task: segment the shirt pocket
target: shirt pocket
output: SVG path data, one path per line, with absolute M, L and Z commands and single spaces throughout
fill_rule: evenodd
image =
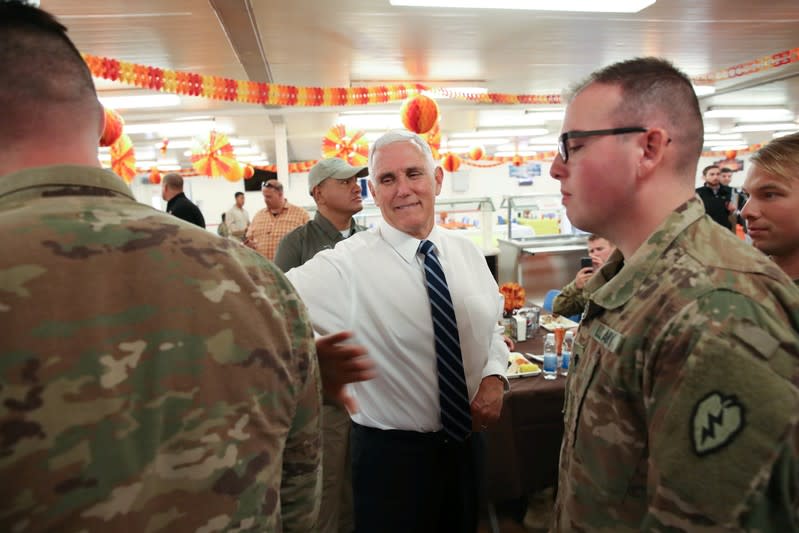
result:
M 587 484 L 582 488 L 593 493 L 596 500 L 609 503 L 618 503 L 624 500 L 631 494 L 636 499 L 642 498 L 645 485 L 635 483 L 636 472 L 645 470 L 643 462 L 645 457 L 646 435 L 634 406 L 639 399 L 625 386 L 626 372 L 624 368 L 624 354 L 620 355 L 596 347 L 587 357 L 585 353 L 579 360 L 576 374 L 585 380 L 578 384 L 577 396 L 569 401 L 574 401 L 573 448 L 574 463 L 578 465 Z

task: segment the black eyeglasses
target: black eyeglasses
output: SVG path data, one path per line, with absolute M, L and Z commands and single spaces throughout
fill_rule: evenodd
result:
M 569 156 L 568 147 L 568 139 L 581 138 L 594 136 L 617 135 L 632 133 L 648 132 L 648 129 L 643 127 L 622 127 L 620 128 L 605 129 L 597 130 L 577 131 L 565 132 L 558 137 L 558 152 L 565 164 L 568 160 Z

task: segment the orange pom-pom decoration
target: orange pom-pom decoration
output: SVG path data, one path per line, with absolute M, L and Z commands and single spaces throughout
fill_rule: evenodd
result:
M 253 166 L 248 164 L 244 167 L 243 172 L 243 176 L 245 180 L 250 179 L 254 176 L 255 170 Z
M 150 183 L 153 184 L 160 184 L 162 180 L 161 174 L 157 167 L 152 167 L 150 170 L 148 178 Z
M 504 296 L 504 313 L 510 313 L 516 309 L 523 307 L 525 304 L 526 293 L 525 289 L 516 283 L 504 283 L 499 288 L 499 292 Z
M 518 155 L 514 155 L 512 159 L 512 163 L 513 165 L 518 167 L 522 165 L 524 161 L 524 160 L 521 155 L 516 154 Z
M 403 125 L 409 130 L 419 134 L 424 134 L 431 130 L 436 123 L 439 112 L 436 102 L 432 99 L 423 95 L 417 95 L 404 101 L 400 110 L 401 118 Z
M 724 152 L 725 157 L 729 160 L 733 160 L 737 155 L 737 151 L 735 150 L 728 150 Z
M 102 135 L 99 142 L 100 146 L 106 147 L 114 144 L 121 135 L 124 127 L 124 120 L 116 111 L 110 108 L 104 108 L 104 127 Z
M 483 147 L 479 146 L 477 146 L 472 148 L 469 152 L 469 156 L 471 160 L 475 160 L 476 161 L 480 160 L 484 157 L 485 153 Z
M 460 166 L 462 161 L 460 157 L 456 154 L 449 152 L 445 154 L 441 161 L 443 168 L 449 172 L 456 172 Z

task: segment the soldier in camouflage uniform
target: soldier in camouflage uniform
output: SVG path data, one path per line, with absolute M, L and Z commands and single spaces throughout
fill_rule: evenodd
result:
M 98 168 L 96 154 L 103 116 L 88 70 L 59 25 L 45 12 L 19 4 L 0 3 L 0 249 L 0 506 L 0 531 L 64 532 L 313 531 L 317 515 L 320 489 L 320 384 L 312 333 L 304 306 L 282 273 L 253 251 L 134 201 L 128 188 L 116 175 Z
M 568 377 L 560 474 L 553 529 L 557 531 L 709 531 L 732 530 L 787 531 L 797 529 L 799 392 L 797 388 L 799 348 L 799 288 L 773 263 L 706 216 L 701 201 L 693 195 L 693 179 L 703 142 L 703 126 L 698 103 L 689 79 L 664 60 L 645 58 L 618 63 L 594 74 L 577 89 L 568 106 L 551 174 L 560 184 L 569 218 L 579 228 L 604 235 L 617 245 L 617 250 L 586 286 L 591 295 L 574 345 L 573 368 Z
M 773 140 L 751 156 L 749 172 L 743 186 L 745 192 L 750 196 L 741 213 L 746 219 L 753 245 L 768 255 L 799 285 L 799 203 L 799 133 L 793 133 Z
M 573 281 L 566 285 L 553 301 L 552 312 L 565 316 L 580 315 L 583 311 L 587 302 L 588 296 L 584 286 L 591 277 L 607 260 L 615 248 L 609 241 L 592 233 L 588 238 L 588 252 L 593 266 L 581 268 Z

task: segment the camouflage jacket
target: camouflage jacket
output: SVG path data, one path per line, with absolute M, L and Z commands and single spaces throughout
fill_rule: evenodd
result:
M 0 531 L 118 532 L 197 531 L 312 531 L 315 525 L 320 487 L 320 384 L 312 333 L 303 304 L 281 272 L 257 254 L 237 244 L 134 201 L 127 187 L 115 175 L 97 168 L 61 166 L 27 170 L 0 178 L 0 444 Z
M 574 343 L 573 367 L 568 376 L 564 434 L 554 531 L 706 531 L 735 530 L 788 531 L 797 529 L 799 391 L 797 387 L 799 350 L 799 290 L 775 264 L 708 218 L 699 199 L 692 199 L 675 211 L 625 263 L 618 250 L 586 286 L 590 301 Z
M 585 307 L 587 300 L 586 290 L 577 288 L 573 280 L 563 288 L 560 294 L 557 295 L 553 302 L 553 307 L 552 311 L 557 314 L 568 317 L 582 313 Z

